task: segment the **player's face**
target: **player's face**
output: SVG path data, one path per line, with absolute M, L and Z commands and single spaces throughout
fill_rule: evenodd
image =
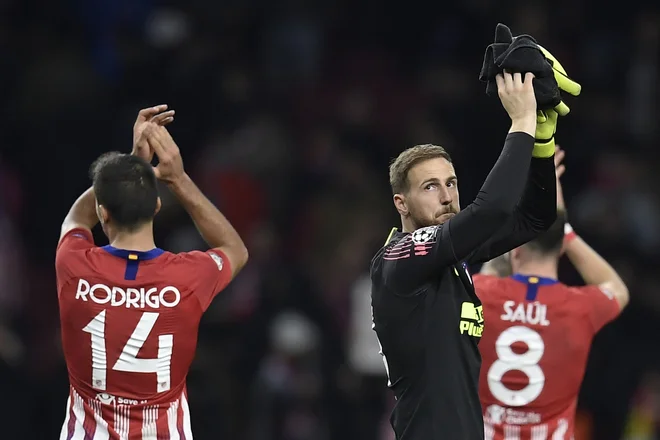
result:
M 406 195 L 401 195 L 398 203 L 395 195 L 395 203 L 402 214 L 408 215 L 416 229 L 423 227 L 441 224 L 448 220 L 460 211 L 458 187 L 454 167 L 450 162 L 443 158 L 433 158 L 417 164 L 408 172 L 409 189 Z

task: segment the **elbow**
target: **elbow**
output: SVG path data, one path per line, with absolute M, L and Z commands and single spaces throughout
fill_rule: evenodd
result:
M 247 263 L 249 259 L 249 253 L 247 248 L 242 242 L 239 249 L 237 249 L 235 261 L 234 273 L 238 273 Z
M 621 310 L 622 310 L 628 305 L 630 297 L 629 296 L 629 291 L 627 286 L 622 282 L 617 292 L 616 298 Z
M 515 205 L 511 205 L 504 200 L 490 204 L 487 206 L 483 206 L 481 213 L 483 217 L 493 224 L 499 225 L 505 222 L 514 216 L 515 210 Z

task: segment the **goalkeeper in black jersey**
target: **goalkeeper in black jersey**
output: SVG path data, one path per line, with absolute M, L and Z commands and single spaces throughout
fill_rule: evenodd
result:
M 537 125 L 537 105 L 532 84 L 533 74 L 505 73 L 497 78 L 500 99 L 512 122 L 501 154 L 473 203 L 461 212 L 456 177 L 450 157 L 441 146 L 420 145 L 402 152 L 390 167 L 390 178 L 396 208 L 401 215 L 402 232 L 394 230 L 383 247 L 372 260 L 371 270 L 374 328 L 380 341 L 391 388 L 397 400 L 391 421 L 398 440 L 483 440 L 483 423 L 478 391 L 479 370 L 481 361 L 477 345 L 484 329 L 481 304 L 474 290 L 466 265 L 487 261 L 534 238 L 549 227 L 556 218 L 555 168 L 553 163 L 554 141 L 535 142 L 535 132 L 556 123 L 556 113 Z

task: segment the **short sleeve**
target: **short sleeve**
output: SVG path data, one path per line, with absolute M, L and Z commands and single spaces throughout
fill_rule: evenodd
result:
M 216 249 L 213 249 L 205 252 L 194 251 L 183 254 L 187 265 L 191 266 L 190 273 L 194 275 L 194 284 L 193 289 L 199 300 L 203 310 L 207 309 L 217 294 L 227 287 L 232 278 L 232 270 L 230 266 L 229 260 L 224 253 Z
M 73 271 L 75 267 L 76 254 L 90 249 L 95 247 L 93 237 L 90 230 L 79 228 L 68 231 L 59 241 L 56 253 L 56 269 L 58 290 L 75 275 Z
M 607 324 L 616 318 L 621 313 L 621 308 L 613 293 L 604 288 L 598 286 L 590 285 L 591 286 L 580 287 L 579 290 L 582 296 L 581 300 L 594 334 L 596 333 Z

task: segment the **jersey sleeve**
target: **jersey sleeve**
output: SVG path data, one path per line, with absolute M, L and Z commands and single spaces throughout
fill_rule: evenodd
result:
M 529 134 L 518 132 L 508 134 L 500 156 L 473 202 L 453 217 L 441 225 L 425 227 L 403 237 L 391 246 L 386 246 L 383 256 L 383 270 L 385 282 L 400 292 L 424 285 L 445 268 L 462 262 L 480 248 L 508 221 L 521 197 L 529 170 L 534 139 Z
M 58 292 L 63 285 L 76 275 L 74 272 L 78 254 L 95 247 L 93 237 L 90 230 L 78 228 L 69 231 L 59 241 L 56 253 L 56 269 Z
M 621 313 L 621 308 L 613 294 L 606 289 L 598 286 L 591 285 L 579 288 L 581 295 L 581 301 L 585 310 L 586 315 L 594 334 L 607 324 L 616 318 Z
M 205 252 L 195 251 L 185 253 L 186 264 L 190 266 L 189 273 L 193 275 L 193 282 L 192 289 L 199 300 L 203 310 L 207 309 L 217 294 L 227 287 L 232 278 L 232 270 L 230 266 L 229 260 L 224 253 L 216 249 L 213 249 Z

